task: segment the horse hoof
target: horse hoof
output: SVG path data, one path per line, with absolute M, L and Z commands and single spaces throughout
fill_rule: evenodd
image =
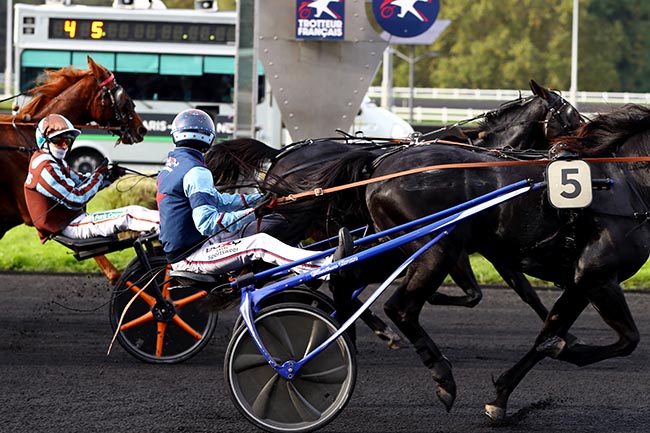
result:
M 455 398 L 455 390 L 448 390 L 444 388 L 440 385 L 438 385 L 436 391 L 437 396 L 442 403 L 445 407 L 446 411 L 449 412 L 454 404 Z
M 504 420 L 506 412 L 504 408 L 499 407 L 492 404 L 485 404 L 485 415 L 491 420 L 495 422 L 500 422 Z
M 540 344 L 536 347 L 536 351 L 552 358 L 557 358 L 566 346 L 566 342 L 561 337 L 555 336 L 548 339 Z
M 567 333 L 564 337 L 565 342 L 566 340 L 566 347 L 572 347 L 572 346 L 584 344 L 584 342 L 573 335 L 569 333 Z
M 386 341 L 389 348 L 395 350 L 402 348 L 400 344 L 402 340 L 398 334 L 388 327 L 382 331 L 375 331 L 375 334 L 382 340 Z

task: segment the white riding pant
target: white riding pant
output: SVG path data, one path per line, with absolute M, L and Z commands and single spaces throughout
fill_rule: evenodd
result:
M 148 209 L 141 206 L 133 205 L 111 210 L 91 213 L 85 213 L 72 220 L 68 226 L 61 231 L 61 234 L 67 237 L 78 239 L 83 239 L 97 237 L 106 237 L 118 233 L 126 231 L 146 232 L 159 230 L 160 220 L 158 211 Z
M 181 270 L 204 274 L 220 274 L 241 268 L 255 260 L 261 260 L 271 264 L 282 265 L 314 255 L 316 252 L 290 246 L 265 233 L 260 233 L 225 242 L 216 238 L 209 239 L 198 249 L 185 259 L 172 264 L 172 269 Z M 311 261 L 292 268 L 295 273 L 307 273 L 332 262 L 332 255 L 321 259 Z M 328 279 L 330 274 L 326 274 L 322 279 Z

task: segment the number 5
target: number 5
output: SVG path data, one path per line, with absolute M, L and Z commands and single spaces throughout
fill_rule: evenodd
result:
M 560 160 L 552 162 L 547 168 L 546 174 L 548 189 L 548 195 L 550 203 L 555 207 L 560 208 L 583 208 L 589 206 L 592 200 L 591 175 L 589 166 L 586 162 L 579 160 Z
M 91 25 L 91 35 L 90 35 L 92 39 L 102 39 L 104 34 L 103 29 L 103 21 L 93 21 Z
M 567 186 L 571 186 L 573 190 L 572 192 L 566 191 L 568 190 L 563 190 L 560 194 L 563 198 L 572 199 L 577 197 L 581 194 L 582 188 L 580 182 L 575 178 L 570 178 L 571 174 L 575 176 L 579 175 L 579 168 L 565 168 L 561 170 L 561 181 L 562 185 Z

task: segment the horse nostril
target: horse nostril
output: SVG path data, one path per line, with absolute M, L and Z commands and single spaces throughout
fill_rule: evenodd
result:
M 141 139 L 146 135 L 148 131 L 146 127 L 144 126 L 140 126 L 142 127 L 138 128 L 137 133 L 138 134 L 140 139 Z

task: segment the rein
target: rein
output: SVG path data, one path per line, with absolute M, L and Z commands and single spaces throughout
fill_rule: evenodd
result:
M 278 204 L 294 201 L 302 198 L 314 196 L 316 197 L 331 193 L 392 179 L 404 176 L 435 170 L 469 168 L 502 167 L 530 165 L 543 165 L 554 161 L 549 159 L 541 159 L 539 160 L 516 161 L 475 162 L 471 163 L 463 163 L 441 164 L 422 167 L 389 174 L 375 178 L 368 179 L 324 189 L 320 188 L 295 194 L 291 194 L 277 199 Z M 594 163 L 611 163 L 634 162 L 650 162 L 650 156 L 643 157 L 618 157 L 596 158 L 584 158 L 583 161 Z
M 120 129 L 119 127 L 115 126 L 106 126 L 87 124 L 82 125 L 72 125 L 78 129 L 98 129 L 111 131 L 115 130 L 116 131 Z M 24 126 L 27 127 L 32 126 L 36 126 L 38 122 L 22 122 L 18 123 L 6 121 L 0 121 L 0 125 L 12 125 L 16 127 Z
M 35 127 L 37 124 L 37 122 L 24 122 L 16 123 L 14 122 L 0 121 L 0 125 L 12 125 L 21 135 L 25 141 L 29 143 L 30 141 L 23 133 L 18 127 Z M 39 150 L 35 147 L 31 146 L 20 146 L 0 145 L 0 150 L 13 151 L 17 151 L 29 153 Z M 111 132 L 115 131 L 120 130 L 120 127 L 105 126 L 95 125 L 72 125 L 78 129 L 98 129 L 105 130 Z

